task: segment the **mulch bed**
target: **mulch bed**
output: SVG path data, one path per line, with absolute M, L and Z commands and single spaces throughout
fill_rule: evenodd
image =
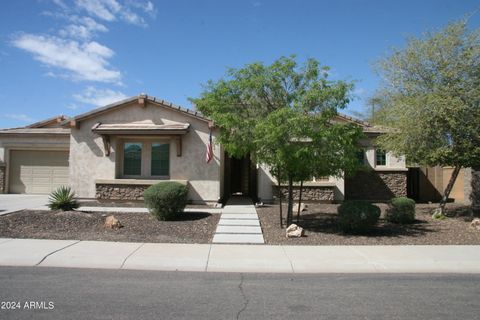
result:
M 42 211 L 24 210 L 0 217 L 0 237 L 9 238 L 65 239 L 111 241 L 134 242 L 188 243 L 211 243 L 220 215 L 201 212 L 183 212 L 177 221 L 159 221 L 151 215 L 147 213 L 87 213 L 76 211 Z M 114 215 L 124 227 L 117 230 L 109 229 L 104 227 L 105 218 L 110 214 Z
M 298 224 L 305 229 L 305 236 L 301 238 L 294 238 L 286 239 L 285 234 L 285 227 L 281 230 L 279 219 L 279 209 L 278 205 L 257 208 L 266 243 L 276 245 L 480 245 L 480 231 L 468 229 L 471 218 L 467 207 L 453 203 L 447 205 L 447 214 L 454 216 L 444 220 L 432 220 L 431 211 L 436 208 L 436 204 L 418 204 L 416 208 L 416 222 L 409 225 L 395 225 L 381 219 L 376 227 L 369 234 L 361 235 L 351 235 L 345 234 L 337 228 L 337 204 L 308 204 L 308 209 L 302 213 Z M 376 204 L 381 208 L 383 217 L 387 204 Z M 286 214 L 286 205 L 283 210 L 284 217 Z M 296 224 L 296 212 L 293 220 Z

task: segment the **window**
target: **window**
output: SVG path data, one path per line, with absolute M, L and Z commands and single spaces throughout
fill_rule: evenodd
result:
M 136 142 L 128 142 L 124 144 L 124 159 L 123 164 L 124 162 L 123 175 L 141 175 L 142 153 L 142 143 Z
M 362 150 L 358 151 L 357 151 L 356 155 L 357 159 L 359 165 L 364 165 L 365 163 L 365 152 Z
M 386 152 L 385 150 L 377 149 L 376 150 L 376 166 L 386 166 Z
M 151 176 L 169 176 L 169 155 L 170 145 L 163 143 L 151 143 Z
M 140 142 L 132 141 L 123 141 L 123 155 L 119 155 L 123 158 L 123 167 L 119 171 L 119 175 L 128 178 L 142 178 L 146 179 L 153 178 L 169 178 L 170 172 L 170 145 L 167 140 L 163 141 L 153 141 L 145 140 Z
M 329 177 L 327 176 L 322 176 L 318 177 L 314 177 L 312 178 L 312 182 L 327 182 L 329 181 Z

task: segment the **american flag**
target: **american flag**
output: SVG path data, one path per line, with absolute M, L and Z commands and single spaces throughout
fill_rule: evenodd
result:
M 207 145 L 206 155 L 205 159 L 208 164 L 213 158 L 213 150 L 212 139 L 212 135 L 211 130 L 209 136 L 209 141 Z

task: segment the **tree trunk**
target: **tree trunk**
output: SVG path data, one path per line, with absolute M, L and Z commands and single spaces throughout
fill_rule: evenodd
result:
M 303 188 L 303 179 L 300 183 L 299 199 L 298 203 L 297 218 L 297 225 L 299 222 L 299 220 L 301 209 L 302 194 Z
M 289 224 L 292 224 L 293 216 L 293 180 L 291 176 L 289 176 L 288 179 L 288 204 L 287 217 L 287 221 L 286 225 L 287 227 L 291 225 Z
M 445 215 L 445 206 L 451 191 L 461 168 L 460 166 L 456 166 L 453 171 L 449 181 L 444 191 L 444 193 L 440 202 L 439 207 L 437 210 L 443 215 Z
M 282 202 L 283 194 L 281 188 L 280 173 L 279 176 L 277 179 L 278 190 L 279 204 L 279 213 L 280 223 L 280 227 L 283 228 L 283 215 Z

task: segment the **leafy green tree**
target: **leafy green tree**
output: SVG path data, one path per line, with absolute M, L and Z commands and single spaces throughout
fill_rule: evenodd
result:
M 397 49 L 389 56 L 379 61 L 379 71 L 385 81 L 380 91 L 384 105 L 382 109 L 382 123 L 392 128 L 390 132 L 378 139 L 379 144 L 384 148 L 407 156 L 408 162 L 436 166 L 454 166 L 454 171 L 446 188 L 437 212 L 444 214 L 445 204 L 461 167 L 474 167 L 480 164 L 480 29 L 469 31 L 466 20 L 450 24 L 438 33 L 426 33 L 423 38 L 409 38 L 405 49 Z
M 350 152 L 350 146 L 356 147 L 353 140 L 358 138 L 359 129 L 348 125 L 342 125 L 331 123 L 338 110 L 344 108 L 350 100 L 350 94 L 353 84 L 342 81 L 332 81 L 328 79 L 328 67 L 322 67 L 315 59 L 308 59 L 301 67 L 296 63 L 295 56 L 279 58 L 269 66 L 258 63 L 249 64 L 240 69 L 229 69 L 226 78 L 215 82 L 209 81 L 200 97 L 191 100 L 201 112 L 214 121 L 220 130 L 220 134 L 217 140 L 231 156 L 240 157 L 252 154 L 256 160 L 269 166 L 279 182 L 287 180 L 289 185 L 289 197 L 287 223 L 292 222 L 292 186 L 294 181 L 299 181 L 317 173 L 320 168 L 327 168 L 325 175 L 335 174 L 343 170 L 338 167 L 339 159 L 346 157 L 354 158 L 354 152 Z M 318 161 L 309 161 L 316 154 Z M 332 142 L 321 140 L 332 138 Z
M 320 111 L 333 105 L 343 107 L 349 102 L 349 94 L 353 84 L 342 81 L 327 81 L 329 67 L 322 66 L 314 59 L 308 59 L 303 66 L 298 66 L 294 56 L 290 57 L 281 57 L 270 65 L 265 65 L 259 62 L 249 64 L 240 69 L 229 68 L 227 72 L 226 78 L 215 81 L 209 81 L 205 86 L 199 98 L 190 99 L 199 111 L 215 121 L 220 130 L 218 141 L 231 156 L 240 157 L 244 156 L 255 149 L 252 138 L 253 131 L 257 124 L 273 111 L 286 107 L 307 110 Z
M 336 123 L 332 123 L 332 116 L 329 112 L 309 113 L 289 108 L 283 108 L 269 114 L 265 120 L 258 124 L 254 133 L 256 149 L 256 156 L 259 162 L 272 166 L 281 171 L 288 184 L 288 196 L 287 225 L 293 221 L 293 183 L 306 180 L 314 176 L 343 176 L 345 171 L 353 172 L 357 166 L 356 152 L 358 151 L 357 141 L 363 135 L 359 126 Z

